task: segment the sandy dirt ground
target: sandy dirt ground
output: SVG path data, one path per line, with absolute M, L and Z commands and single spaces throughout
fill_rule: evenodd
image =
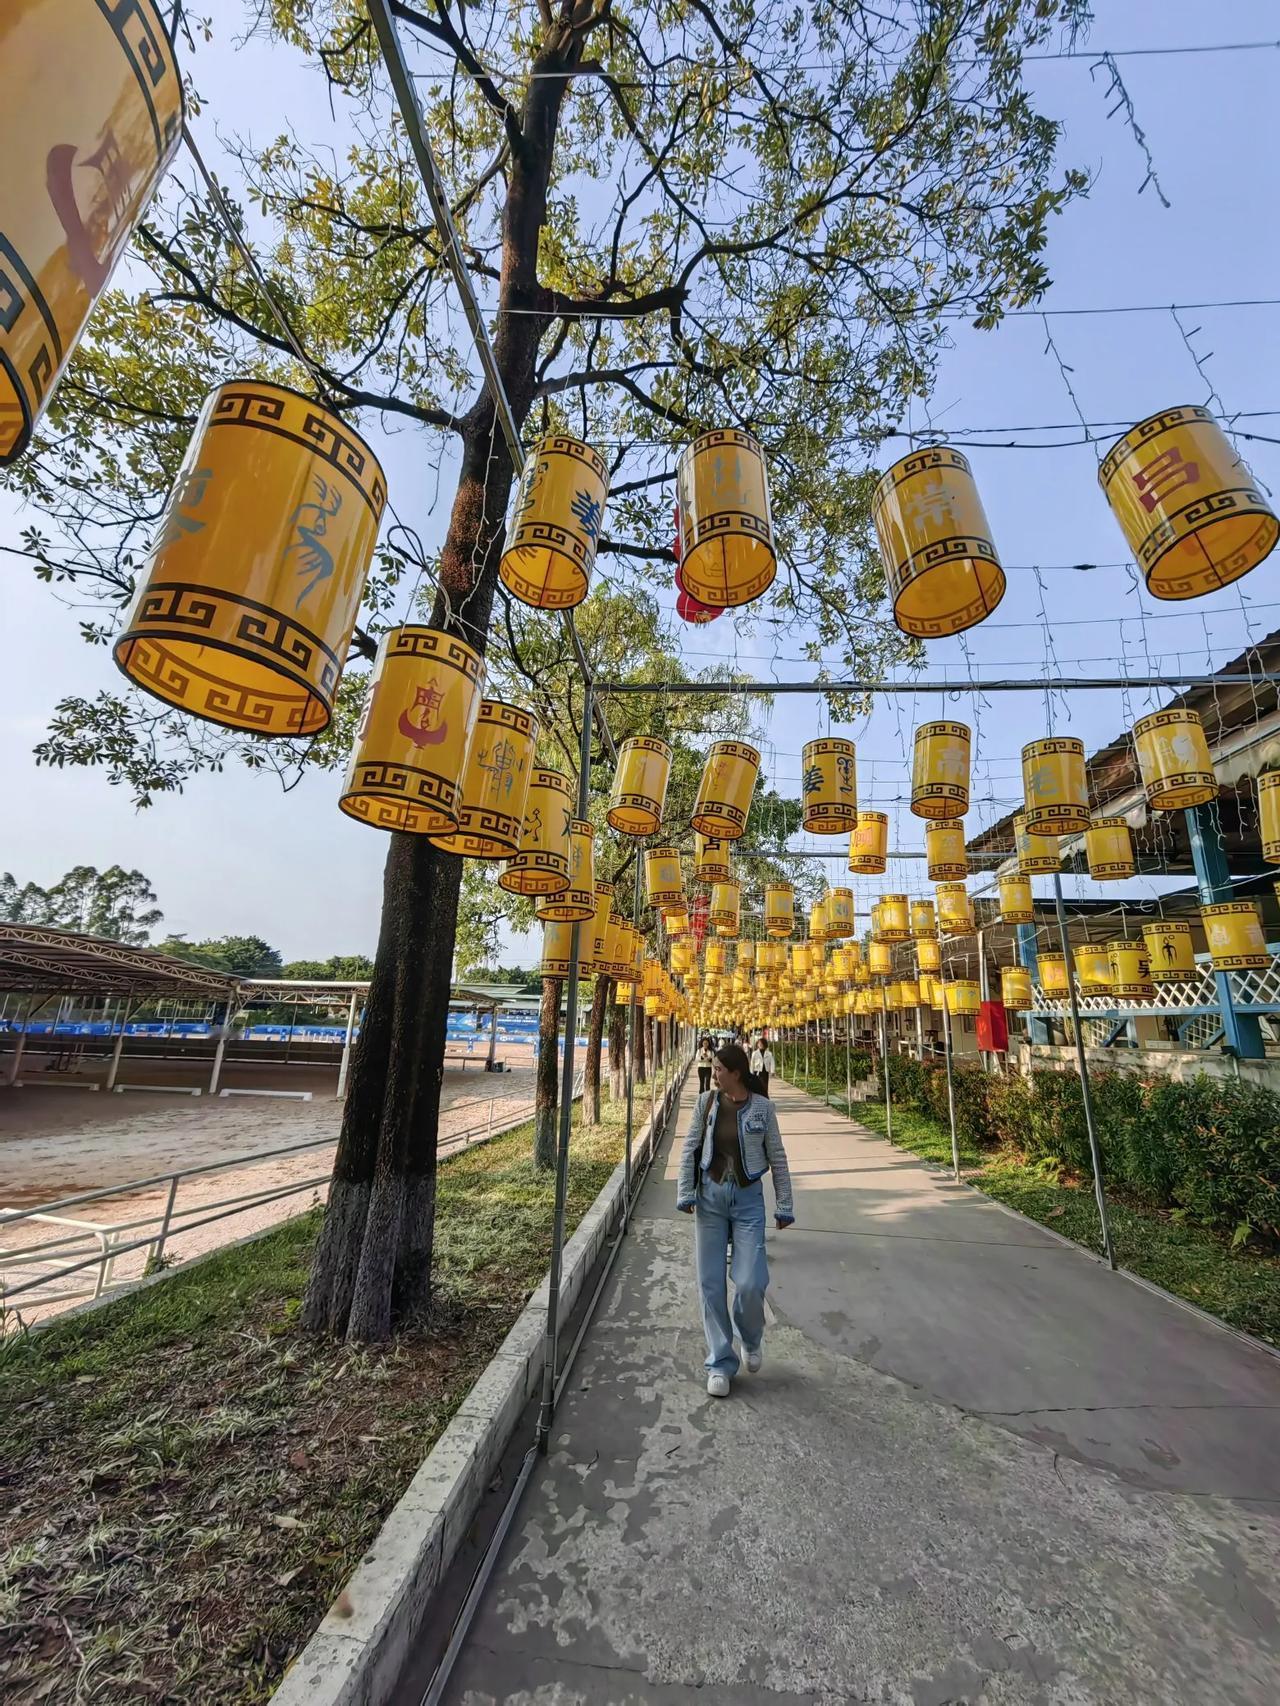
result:
M 306 1067 L 264 1072 L 247 1068 L 228 1077 L 229 1088 L 248 1083 L 313 1091 L 311 1102 L 263 1097 L 200 1098 L 133 1091 L 112 1095 L 69 1086 L 0 1090 L 0 1209 L 26 1209 L 83 1191 L 141 1181 L 173 1169 L 187 1169 L 243 1159 L 243 1164 L 180 1183 L 175 1203 L 178 1228 L 225 1199 L 291 1185 L 307 1188 L 169 1237 L 165 1254 L 181 1261 L 278 1222 L 324 1198 L 341 1117 L 331 1069 Z M 509 1069 L 500 1075 L 455 1067 L 445 1072 L 440 1130 L 442 1148 L 468 1130 L 479 1138 L 532 1112 L 534 1078 L 530 1048 L 499 1049 Z M 0 1285 L 17 1286 L 44 1270 L 13 1262 L 13 1255 L 61 1234 L 80 1240 L 57 1258 L 60 1266 L 98 1249 L 94 1234 L 29 1219 L 0 1229 Z M 64 1213 L 109 1231 L 165 1209 L 168 1181 L 67 1209 Z M 54 1304 L 17 1298 L 9 1305 L 27 1320 L 39 1319 L 91 1296 L 96 1273 L 88 1269 L 57 1283 L 60 1291 L 81 1293 Z M 114 1279 L 138 1278 L 148 1253 L 141 1249 L 116 1258 Z M 299 1153 L 254 1160 L 265 1151 L 306 1144 Z M 144 1234 L 117 1232 L 119 1242 Z

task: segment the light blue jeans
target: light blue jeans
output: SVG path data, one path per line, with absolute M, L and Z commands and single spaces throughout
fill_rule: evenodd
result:
M 733 1340 L 734 1324 L 745 1351 L 756 1351 L 761 1345 L 764 1327 L 764 1299 L 769 1277 L 765 1245 L 765 1206 L 762 1180 L 740 1187 L 730 1178 L 717 1182 L 703 1174 L 696 1199 L 696 1260 L 702 1319 L 708 1347 L 705 1369 L 734 1377 L 740 1366 Z M 731 1324 L 727 1293 L 726 1259 L 729 1237 L 732 1233 L 732 1272 L 735 1294 Z

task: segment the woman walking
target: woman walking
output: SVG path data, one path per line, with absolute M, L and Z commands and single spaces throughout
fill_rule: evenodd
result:
M 677 1187 L 677 1208 L 696 1215 L 696 1257 L 701 1311 L 707 1343 L 707 1392 L 714 1397 L 726 1397 L 740 1365 L 732 1330 L 736 1324 L 748 1371 L 757 1373 L 762 1365 L 765 1294 L 769 1278 L 765 1244 L 764 1171 L 772 1169 L 776 1207 L 775 1224 L 780 1231 L 795 1221 L 788 1165 L 773 1104 L 755 1090 L 746 1052 L 734 1042 L 717 1050 L 712 1069 L 716 1088 L 699 1094 L 682 1150 Z M 726 1261 L 730 1237 L 735 1295 L 731 1322 L 727 1292 Z
M 753 1046 L 750 1061 L 750 1070 L 758 1086 L 759 1093 L 767 1099 L 769 1095 L 769 1081 L 775 1067 L 774 1057 L 765 1034 L 761 1033 Z
M 711 1077 L 714 1057 L 709 1038 L 703 1035 L 696 1059 L 698 1074 L 699 1095 L 705 1094 L 710 1088 Z

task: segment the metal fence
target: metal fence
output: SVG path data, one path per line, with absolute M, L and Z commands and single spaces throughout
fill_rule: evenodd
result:
M 97 1298 L 165 1265 L 167 1245 L 184 1234 L 308 1192 L 318 1194 L 330 1181 L 329 1169 L 300 1180 L 263 1186 L 209 1201 L 190 1202 L 190 1182 L 331 1146 L 337 1141 L 331 1136 L 69 1195 L 31 1208 L 0 1208 L 0 1235 L 20 1224 L 39 1224 L 58 1228 L 49 1238 L 18 1248 L 0 1248 L 0 1332 L 23 1327 L 21 1298 L 28 1312 L 60 1308 L 77 1301 Z M 444 1140 L 437 1153 L 444 1158 L 522 1125 L 533 1116 L 532 1103 L 508 1119 L 494 1098 L 489 1104 L 486 1118 Z M 119 1222 L 99 1222 L 74 1212 L 91 1204 L 155 1190 L 165 1191 L 163 1208 Z M 575 1076 L 574 1100 L 582 1095 L 582 1072 Z

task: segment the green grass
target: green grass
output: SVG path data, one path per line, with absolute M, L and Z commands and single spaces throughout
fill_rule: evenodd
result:
M 1230 1249 L 1226 1241 L 1206 1229 L 1186 1224 L 1109 1192 L 1107 1209 L 1118 1264 L 1269 1343 L 1280 1346 L 1280 1260 L 1264 1252 Z M 1058 1178 L 1009 1151 L 982 1150 L 962 1139 L 959 1158 L 968 1183 L 1054 1231 L 1100 1254 L 1102 1249 L 1100 1224 L 1091 1179 Z M 950 1129 L 925 1113 L 893 1107 L 893 1142 L 925 1160 L 951 1167 Z M 881 1102 L 853 1103 L 852 1117 L 877 1135 L 886 1136 L 885 1108 Z
M 547 1270 L 555 1181 L 531 1165 L 532 1127 L 527 1125 L 441 1162 L 432 1313 L 384 1347 L 351 1347 L 304 1335 L 296 1326 L 321 1210 L 306 1213 L 251 1244 L 223 1252 L 89 1315 L 0 1340 L 0 1695 L 8 1706 L 82 1700 L 114 1706 L 155 1698 L 228 1706 L 267 1699 Z M 606 1105 L 602 1127 L 573 1135 L 567 1213 L 571 1231 L 621 1158 L 623 1110 Z

